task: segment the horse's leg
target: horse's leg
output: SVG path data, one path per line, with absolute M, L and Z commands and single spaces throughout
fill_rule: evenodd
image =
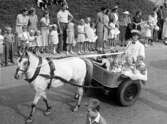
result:
M 38 102 L 41 97 L 40 93 L 36 92 L 34 99 L 34 100 L 31 106 L 31 110 L 29 115 L 27 119 L 26 118 L 26 122 L 29 122 L 27 123 L 32 122 L 32 118 L 34 111 L 35 113 L 36 106 Z
M 83 95 L 83 88 L 78 88 L 78 90 L 79 98 L 75 107 L 73 110 L 75 112 L 76 110 L 77 112 L 80 106 Z
M 42 95 L 44 103 L 45 103 L 46 107 L 45 115 L 49 115 L 51 111 L 51 107 L 48 103 L 47 97 L 45 91 Z

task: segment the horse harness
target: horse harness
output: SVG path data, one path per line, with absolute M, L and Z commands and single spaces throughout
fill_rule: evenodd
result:
M 34 74 L 32 77 L 33 78 L 28 79 L 26 78 L 25 80 L 30 83 L 34 81 L 39 74 L 41 69 L 42 59 L 42 57 L 39 57 L 39 60 L 38 65 Z
M 59 76 L 54 75 L 54 73 L 55 69 L 56 71 L 55 66 L 52 60 L 53 59 L 47 58 L 46 59 L 48 62 L 50 69 L 50 75 L 46 74 L 40 74 L 41 67 L 42 61 L 42 57 L 39 57 L 39 60 L 38 65 L 34 74 L 32 77 L 33 78 L 27 79 L 25 79 L 26 81 L 30 83 L 34 81 L 37 77 L 37 76 L 41 76 L 45 78 L 50 79 L 50 81 L 47 87 L 47 89 L 50 89 L 51 85 L 53 79 L 57 79 L 67 84 L 71 84 L 70 85 L 82 88 L 90 88 L 101 89 L 104 87 L 99 86 L 101 87 L 87 86 L 86 86 L 75 84 L 73 80 L 69 81 L 68 81 L 65 79 Z
M 30 83 L 34 81 L 37 77 L 38 76 L 40 75 L 41 77 L 42 75 L 39 74 L 41 69 L 42 59 L 42 57 L 38 57 L 39 59 L 38 65 L 33 76 L 31 76 L 33 77 L 29 79 L 25 79 L 26 81 Z M 49 77 L 50 81 L 47 88 L 49 89 L 51 85 L 52 80 L 53 80 L 55 68 L 53 61 L 49 58 L 45 59 L 47 60 L 50 68 L 50 79 Z

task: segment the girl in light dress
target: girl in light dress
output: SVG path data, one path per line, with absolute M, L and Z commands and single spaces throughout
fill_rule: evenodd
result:
M 85 20 L 81 19 L 79 25 L 77 27 L 77 37 L 78 51 L 79 55 L 80 54 L 84 52 L 83 49 L 84 51 L 84 45 L 83 45 L 85 41 L 85 30 L 84 21 Z
M 143 33 L 145 40 L 145 44 L 144 42 L 145 46 L 146 48 L 149 43 L 150 45 L 150 41 L 152 37 L 152 27 L 148 21 L 144 24 L 144 29 Z
M 67 37 L 66 41 L 67 47 L 67 54 L 72 53 L 73 54 L 74 53 L 73 50 L 75 46 L 76 42 L 75 39 L 74 30 L 75 32 L 74 27 L 75 25 L 74 24 L 71 20 L 68 24 L 67 29 Z
M 114 46 L 116 45 L 116 40 L 118 36 L 120 33 L 119 29 L 115 26 L 114 21 L 114 19 L 112 19 L 109 24 L 110 27 L 108 39 L 109 39 L 109 46 L 113 47 Z
M 35 30 L 30 30 L 29 33 L 29 38 L 28 36 L 29 44 L 29 48 L 35 55 L 36 53 L 36 48 L 37 44 L 35 34 Z
M 42 42 L 42 38 L 40 30 L 37 30 L 36 33 L 36 37 L 35 35 L 37 44 L 37 49 L 36 50 L 39 55 L 41 51 L 41 54 L 43 52 L 42 49 L 42 44 L 43 46 Z
M 56 24 L 52 25 L 51 29 L 52 28 L 50 33 L 49 36 L 49 41 L 50 45 L 54 48 L 52 48 L 53 50 L 53 54 L 56 54 L 57 53 L 57 49 L 59 41 L 58 33 L 57 29 L 58 29 Z
M 91 26 L 90 31 L 90 36 L 89 34 L 90 38 L 89 36 L 90 40 L 89 49 L 93 51 L 94 49 L 95 51 L 95 44 L 98 37 L 97 38 L 96 32 L 95 23 L 91 23 L 90 28 Z

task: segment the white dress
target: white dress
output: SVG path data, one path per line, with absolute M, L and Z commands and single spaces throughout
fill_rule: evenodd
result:
M 40 46 L 38 47 L 43 46 L 42 41 L 42 37 L 43 36 L 40 35 L 36 36 L 37 47 L 38 46 Z
M 144 36 L 147 38 L 151 38 L 152 36 L 152 30 L 150 25 L 146 24 L 145 24 L 144 28 L 145 26 L 144 31 Z
M 37 42 L 36 41 L 35 36 L 29 36 L 29 47 L 33 47 L 37 46 Z
M 83 43 L 84 41 L 85 43 L 85 30 L 83 29 L 85 29 L 84 25 L 78 25 L 77 28 L 78 34 L 77 38 L 77 42 Z
M 74 28 L 74 23 L 70 22 L 67 27 L 67 37 L 66 42 L 67 44 L 71 44 L 75 45 L 76 42 L 75 41 Z
M 49 35 L 49 43 L 51 43 L 55 45 L 57 45 L 59 42 L 58 34 L 57 30 L 52 30 Z
M 111 28 L 109 32 L 109 39 L 112 39 L 117 38 L 117 37 L 120 33 L 119 29 L 116 27 L 114 23 L 110 23 L 109 25 Z
M 22 14 L 18 14 L 17 16 L 16 23 L 16 32 L 18 35 L 23 32 L 22 30 L 23 26 L 27 26 L 28 25 L 29 17 L 27 16 L 23 16 Z
M 111 28 L 109 32 L 109 39 L 114 39 L 115 35 L 115 24 L 114 23 L 110 23 L 109 25 Z

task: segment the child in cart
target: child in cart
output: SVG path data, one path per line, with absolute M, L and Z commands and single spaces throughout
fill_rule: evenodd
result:
M 137 70 L 143 75 L 145 75 L 147 70 L 146 67 L 145 63 L 143 61 L 143 57 L 142 56 L 138 56 L 137 58 L 136 65 L 136 70 Z

